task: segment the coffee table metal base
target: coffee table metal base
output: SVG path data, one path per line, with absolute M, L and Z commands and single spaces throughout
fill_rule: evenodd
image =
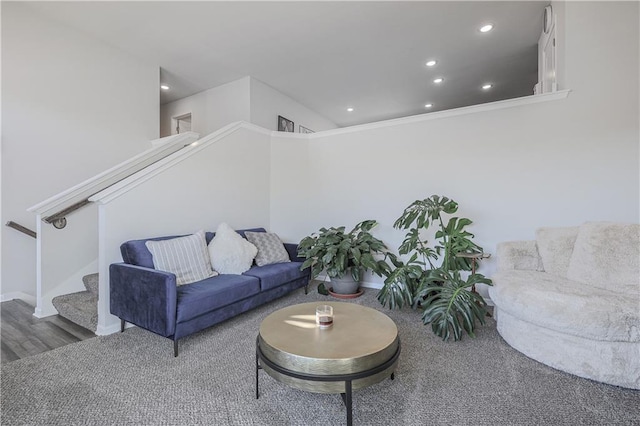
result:
M 391 370 L 390 379 L 394 379 L 394 370 L 400 354 L 401 349 L 399 337 L 397 343 L 397 349 L 393 356 L 382 364 L 367 370 L 349 374 L 329 375 L 318 375 L 301 373 L 284 368 L 274 363 L 265 356 L 260 347 L 260 335 L 256 340 L 256 360 L 255 364 L 256 380 L 256 399 L 259 399 L 259 370 L 264 369 L 272 376 L 272 372 L 289 377 L 306 381 L 319 382 L 344 382 L 344 391 L 340 394 L 345 405 L 347 418 L 347 425 L 352 426 L 352 395 L 353 381 L 373 376 Z

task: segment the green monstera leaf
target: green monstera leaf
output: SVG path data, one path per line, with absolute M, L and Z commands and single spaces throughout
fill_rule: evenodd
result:
M 474 331 L 476 327 L 476 321 L 481 324 L 485 324 L 485 318 L 487 314 L 486 305 L 482 296 L 470 289 L 475 285 L 480 283 L 491 285 L 491 281 L 481 274 L 472 274 L 465 280 L 461 278 L 459 271 L 448 271 L 444 269 L 439 269 L 434 271 L 425 279 L 417 290 L 414 300 L 414 307 L 419 306 L 424 310 L 422 320 L 425 325 L 431 324 L 432 332 L 446 341 L 452 337 L 456 341 L 461 340 L 464 331 L 471 337 L 475 337 Z
M 394 268 L 385 273 L 386 277 L 383 287 L 378 294 L 378 299 L 382 305 L 394 309 L 409 305 L 423 310 L 422 321 L 426 324 L 430 324 L 434 333 L 446 340 L 459 340 L 465 332 L 472 337 L 477 323 L 484 324 L 486 313 L 486 304 L 482 296 L 472 290 L 474 285 L 482 283 L 490 285 L 492 281 L 480 274 L 473 273 L 465 280 L 461 278 L 460 271 L 473 271 L 476 262 L 485 257 L 482 248 L 472 241 L 474 235 L 465 229 L 473 222 L 468 218 L 452 217 L 447 220 L 445 215 L 452 215 L 458 211 L 458 203 L 444 196 L 432 195 L 431 197 L 411 203 L 394 223 L 394 228 L 408 230 L 398 250 L 400 255 L 410 257 L 406 262 L 394 257 L 388 256 Z M 423 234 L 434 235 L 435 241 L 431 246 Z
M 462 253 L 480 253 L 483 249 L 470 239 L 475 236 L 464 229 L 473 222 L 466 218 L 451 217 L 446 226 L 436 232 L 435 237 L 443 239 L 443 245 L 436 246 L 436 253 L 444 255 L 442 266 L 448 270 L 464 270 L 468 271 L 472 270 L 472 264 L 471 259 L 457 256 Z
M 399 309 L 406 305 L 410 306 L 413 302 L 415 293 L 425 275 L 424 264 L 417 260 L 418 256 L 415 253 L 406 264 L 394 256 L 388 256 L 395 268 L 389 272 L 382 288 L 377 295 L 378 300 L 383 306 L 387 306 L 391 309 Z

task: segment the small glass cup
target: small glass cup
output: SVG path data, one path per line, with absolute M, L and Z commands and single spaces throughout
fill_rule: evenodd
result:
M 328 305 L 320 305 L 316 307 L 316 323 L 321 329 L 325 329 L 331 327 L 333 323 L 333 310 L 332 306 Z

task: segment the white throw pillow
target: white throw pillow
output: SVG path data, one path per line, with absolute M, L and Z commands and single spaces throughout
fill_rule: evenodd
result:
M 241 274 L 250 269 L 258 250 L 255 246 L 246 240 L 228 225 L 223 223 L 218 226 L 215 235 L 208 248 L 212 266 L 218 272 L 222 274 Z
M 277 234 L 264 232 L 251 232 L 247 231 L 245 234 L 248 240 L 256 246 L 258 250 L 255 260 L 258 266 L 262 266 L 277 263 L 291 262 L 289 255 L 285 248 L 283 243 L 280 239 Z
M 154 269 L 160 270 L 172 273 L 176 275 L 176 285 L 183 285 L 198 281 L 217 275 L 212 269 L 207 249 L 206 240 L 204 231 L 198 231 L 192 235 L 159 241 L 147 241 L 145 244 L 151 253 L 153 258 Z

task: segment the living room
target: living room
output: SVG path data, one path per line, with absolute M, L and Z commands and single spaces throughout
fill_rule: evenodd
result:
M 381 222 L 375 234 L 394 248 L 402 242 L 402 235 L 391 226 L 409 202 L 436 194 L 448 195 L 460 203 L 460 215 L 474 219 L 473 233 L 487 252 L 495 253 L 498 242 L 530 239 L 540 226 L 573 226 L 588 221 L 638 222 L 639 191 L 638 174 L 638 8 L 636 3 L 560 2 L 555 9 L 564 10 L 564 41 L 559 52 L 558 77 L 560 89 L 570 91 L 566 97 L 539 102 L 506 101 L 497 105 L 339 129 L 304 136 L 269 133 L 231 158 L 246 162 L 243 169 L 228 162 L 223 173 L 238 173 L 231 181 L 213 185 L 185 220 L 184 212 L 173 205 L 176 220 L 148 221 L 159 205 L 146 204 L 148 209 L 126 219 L 137 234 L 118 239 L 194 232 L 200 228 L 211 230 L 223 220 L 238 228 L 264 225 L 286 241 L 296 241 L 323 226 L 351 225 L 369 217 Z M 3 4 L 3 221 L 14 220 L 35 227 L 35 217 L 25 209 L 145 149 L 160 129 L 157 68 L 51 21 L 22 10 L 20 6 Z M 2 293 L 35 297 L 35 251 L 33 242 L 12 230 L 2 229 Z M 177 198 L 187 188 L 193 197 L 202 190 L 195 186 L 199 176 L 187 176 L 172 190 Z M 482 264 L 482 272 L 490 277 L 496 269 L 495 257 Z M 271 159 L 260 167 L 260 159 L 245 159 L 259 145 L 261 157 Z M 213 156 L 224 164 L 229 152 L 223 148 Z M 108 84 L 115 72 L 127 85 Z M 370 276 L 371 285 L 381 284 Z

